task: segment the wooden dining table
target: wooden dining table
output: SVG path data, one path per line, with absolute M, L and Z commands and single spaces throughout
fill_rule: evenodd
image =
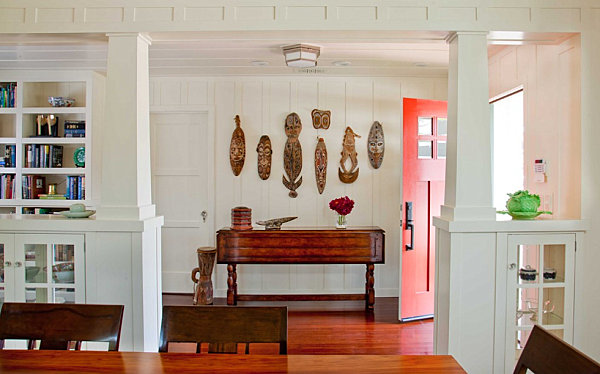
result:
M 146 374 L 157 373 L 196 373 L 200 372 L 221 373 L 345 373 L 352 372 L 377 373 L 466 373 L 452 356 L 436 355 L 239 355 L 175 353 L 64 351 L 48 351 L 4 350 L 0 353 L 0 373 L 142 373 Z

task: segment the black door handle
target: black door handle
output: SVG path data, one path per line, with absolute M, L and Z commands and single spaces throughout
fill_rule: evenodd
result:
M 413 204 L 412 202 L 406 202 L 405 204 L 406 206 L 405 211 L 406 215 L 405 220 L 405 230 L 410 230 L 411 235 L 410 236 L 410 244 L 406 244 L 405 246 L 405 250 L 408 251 L 413 250 L 414 238 L 414 228 L 412 216 Z
M 410 234 L 411 240 L 410 244 L 406 244 L 405 246 L 405 250 L 408 251 L 413 250 L 414 236 L 414 227 L 412 223 L 408 223 L 407 221 L 406 225 L 406 229 L 409 230 L 410 230 L 411 236 Z

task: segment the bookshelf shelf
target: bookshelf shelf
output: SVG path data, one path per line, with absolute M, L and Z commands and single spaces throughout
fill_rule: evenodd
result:
M 27 114 L 86 114 L 86 107 L 29 107 L 22 109 L 22 113 Z
M 0 83 L 9 82 L 17 86 L 13 108 L 0 107 L 0 157 L 4 157 L 6 147 L 12 147 L 12 162 L 5 167 L 0 167 L 0 181 L 6 190 L 12 181 L 12 199 L 0 199 L 0 214 L 9 213 L 19 215 L 23 214 L 40 213 L 37 208 L 57 208 L 43 210 L 51 213 L 76 203 L 82 203 L 93 209 L 92 198 L 92 145 L 93 93 L 96 87 L 103 87 L 101 76 L 96 73 L 84 71 L 0 71 Z M 75 97 L 75 107 L 53 107 L 46 101 L 49 96 Z M 26 199 L 22 197 L 36 197 L 41 194 L 68 195 L 75 198 L 85 196 L 85 200 L 65 199 Z M 74 155 L 79 147 L 85 148 L 85 167 L 81 168 L 75 167 Z M 85 136 L 81 137 L 64 137 L 66 133 Z M 26 167 L 28 166 L 53 165 L 63 167 Z M 50 115 L 57 117 L 52 124 Z M 55 136 L 37 136 L 50 134 Z
M 0 144 L 16 144 L 16 138 L 10 137 L 0 137 Z
M 42 199 L 20 199 L 20 204 L 25 207 L 68 207 L 72 204 L 77 203 L 84 203 L 85 205 L 85 200 L 64 200 Z
M 22 168 L 22 175 L 29 175 L 33 174 L 40 175 L 86 175 L 86 168 Z
M 23 144 L 86 144 L 86 137 L 73 138 L 51 137 L 45 138 L 25 138 L 20 142 Z M 2 144 L 1 141 L 0 139 L 0 144 Z

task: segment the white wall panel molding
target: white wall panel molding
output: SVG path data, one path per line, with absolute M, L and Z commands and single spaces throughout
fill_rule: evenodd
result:
M 249 2 L 243 0 L 194 2 L 190 0 L 113 0 L 100 3 L 93 0 L 81 0 L 71 7 L 66 7 L 63 1 L 24 0 L 15 5 L 15 1 L 0 0 L 0 33 L 24 33 L 28 32 L 53 33 L 136 31 L 154 32 L 165 31 L 266 30 L 323 30 L 495 30 L 552 31 L 577 32 L 581 30 L 582 14 L 598 4 L 593 0 L 551 1 L 540 2 L 535 0 L 491 2 L 481 0 L 427 1 L 387 1 L 365 0 L 358 1 L 332 0 L 325 5 L 317 1 L 286 1 L 264 0 Z M 53 27 L 57 23 L 61 24 L 60 29 Z
M 290 224 L 296 226 L 331 226 L 335 217 L 328 207 L 328 202 L 335 197 L 349 195 L 358 203 L 349 218 L 350 225 L 378 225 L 386 230 L 386 264 L 376 266 L 376 296 L 398 296 L 400 229 L 401 169 L 397 166 L 402 164 L 402 96 L 445 100 L 447 92 L 447 77 L 434 78 L 281 76 L 241 77 L 159 77 L 151 79 L 151 103 L 153 107 L 167 103 L 175 110 L 202 108 L 201 101 L 215 108 L 215 229 L 230 226 L 230 208 L 239 205 L 251 206 L 254 220 L 294 215 L 300 217 Z M 239 286 L 247 292 L 264 293 L 304 293 L 361 292 L 364 288 L 364 265 L 240 265 L 238 269 Z M 293 110 L 300 115 L 304 127 L 300 135 L 303 152 L 303 185 L 298 189 L 299 197 L 291 200 L 281 182 L 283 147 L 286 139 L 283 126 L 285 118 Z M 358 181 L 351 185 L 342 184 L 336 176 L 344 128 L 348 125 L 363 137 L 356 142 L 361 172 Z M 233 116 L 240 115 L 246 138 L 246 162 L 239 177 L 234 177 L 229 166 L 228 149 L 233 127 Z M 371 168 L 366 157 L 366 136 L 374 119 L 383 123 L 386 139 L 386 159 L 378 171 Z M 320 196 L 315 185 L 313 159 L 317 134 L 325 139 L 329 155 L 328 179 L 325 192 Z M 270 179 L 264 181 L 259 178 L 256 168 L 256 145 L 262 134 L 269 135 L 273 145 L 273 161 Z M 165 273 L 165 284 L 170 292 L 189 292 L 191 282 L 184 275 L 166 274 L 175 271 L 175 263 Z M 315 108 L 332 110 L 332 126 L 326 131 L 312 129 L 310 113 Z M 224 266 L 218 265 L 215 271 L 215 295 L 225 295 L 227 273 Z M 175 237 L 164 235 L 165 240 L 182 240 L 180 247 L 194 247 L 188 236 Z M 187 225 L 191 222 L 170 222 L 166 213 L 166 225 Z M 166 243 L 163 251 L 166 259 L 170 262 L 170 247 Z

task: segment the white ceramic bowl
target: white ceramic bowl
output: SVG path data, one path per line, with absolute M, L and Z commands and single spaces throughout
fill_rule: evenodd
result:
M 54 272 L 54 277 L 57 283 L 73 283 L 74 279 L 74 271 L 72 270 L 66 270 L 68 271 L 64 271 Z
M 49 96 L 48 99 L 49 104 L 54 107 L 70 107 L 74 104 L 76 100 L 74 98 L 62 97 L 57 97 Z

